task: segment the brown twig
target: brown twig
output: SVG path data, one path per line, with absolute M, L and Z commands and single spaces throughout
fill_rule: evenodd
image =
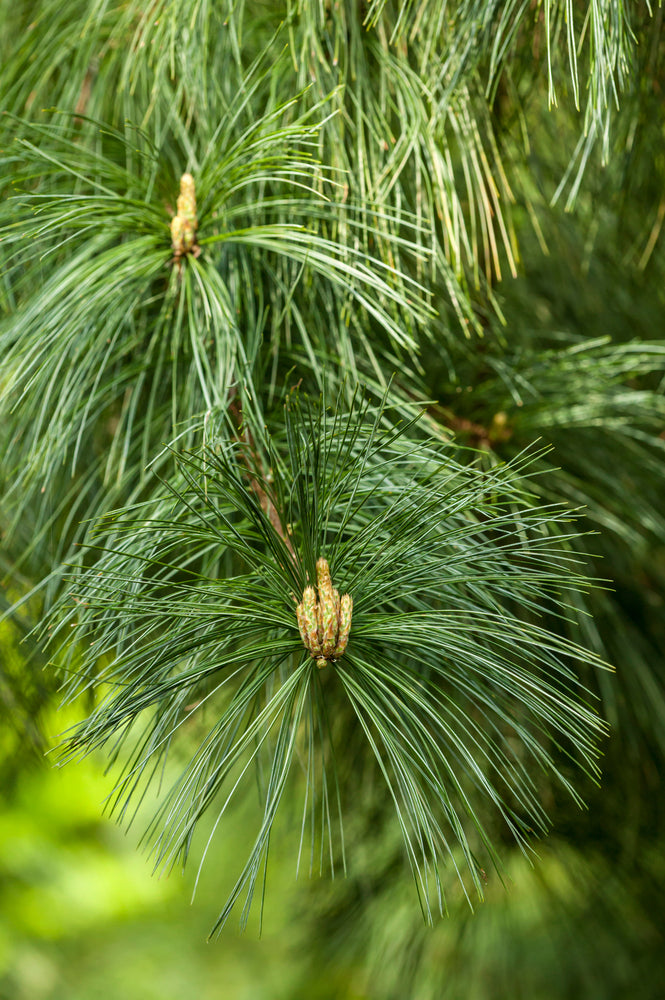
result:
M 471 445 L 486 451 L 493 449 L 496 445 L 509 440 L 512 436 L 513 432 L 505 412 L 499 411 L 493 415 L 490 425 L 486 426 L 466 418 L 457 416 L 450 409 L 435 403 L 426 407 L 427 412 L 438 422 L 443 424 L 456 435 L 464 435 L 468 437 Z
M 261 477 L 265 483 L 267 478 L 261 469 L 262 463 L 249 428 L 243 424 L 242 406 L 236 397 L 232 397 L 228 408 L 236 426 L 239 441 L 247 445 L 248 450 L 251 454 L 254 464 L 250 461 L 247 451 L 241 450 L 242 459 L 249 473 L 249 485 L 257 497 L 261 507 L 276 532 L 283 541 L 295 565 L 296 561 L 295 552 L 290 537 L 281 520 L 274 500 L 266 490 L 257 477 L 257 468 L 261 470 Z

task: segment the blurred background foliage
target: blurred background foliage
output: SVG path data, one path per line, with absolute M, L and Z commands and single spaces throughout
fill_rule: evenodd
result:
M 191 905 L 193 872 L 184 880 L 178 871 L 161 878 L 154 877 L 146 860 L 136 849 L 135 838 L 100 813 L 112 782 L 101 777 L 103 765 L 98 757 L 65 768 L 25 767 L 19 783 L 3 795 L 0 836 L 0 995 L 5 1000 L 89 1000 L 116 997 L 136 998 L 221 997 L 299 997 L 305 957 L 299 958 L 291 937 L 280 933 L 280 926 L 302 884 L 293 882 L 292 872 L 275 865 L 274 892 L 268 904 L 266 930 L 260 939 L 255 925 L 243 936 L 235 928 L 222 940 L 209 945 L 206 940 L 219 908 L 219 892 L 227 891 L 224 860 L 244 850 L 244 829 L 252 804 L 233 815 L 224 851 L 211 859 L 210 874 Z M 43 721 L 50 734 L 55 720 L 51 714 Z M 64 723 L 60 712 L 56 725 Z
M 192 907 L 193 870 L 156 879 L 136 847 L 141 819 L 126 833 L 100 814 L 112 784 L 97 757 L 54 769 L 44 751 L 76 716 L 54 711 L 60 696 L 28 636 L 33 597 L 0 632 L 0 689 L 2 805 L 0 820 L 0 996 L 5 1000 L 73 1000 L 202 997 L 497 1000 L 656 999 L 662 995 L 665 858 L 661 775 L 665 766 L 665 534 L 663 460 L 662 350 L 665 331 L 665 155 L 663 6 L 634 5 L 632 28 L 639 43 L 592 50 L 586 14 L 623 21 L 623 3 L 506 5 L 498 34 L 495 4 L 485 25 L 473 3 L 459 5 L 457 63 L 411 58 L 413 37 L 395 19 L 440 14 L 441 3 L 336 5 L 304 2 L 235 4 L 246 20 L 231 44 L 191 32 L 183 49 L 180 16 L 164 17 L 152 48 L 171 52 L 170 59 L 132 60 L 151 35 L 136 3 L 22 2 L 1 5 L 0 42 L 3 108 L 27 119 L 52 105 L 119 124 L 143 102 L 141 124 L 171 138 L 169 170 L 175 179 L 189 147 L 181 121 L 174 124 L 171 61 L 179 65 L 178 115 L 197 119 L 203 84 L 188 60 L 198 44 L 219 57 L 249 37 L 256 53 L 287 26 L 281 93 L 310 89 L 301 109 L 332 97 L 349 143 L 328 123 L 315 138 L 327 164 L 348 173 L 352 195 L 371 209 L 387 204 L 408 230 L 424 199 L 433 206 L 436 267 L 403 249 L 403 269 L 419 281 L 426 272 L 438 314 L 411 367 L 384 332 L 374 342 L 381 365 L 348 347 L 347 365 L 377 384 L 396 356 L 405 396 L 436 399 L 429 412 L 441 427 L 498 458 L 509 458 L 537 438 L 555 445 L 534 482 L 545 496 L 585 505 L 589 561 L 608 583 L 576 607 L 587 644 L 615 664 L 618 675 L 596 677 L 612 736 L 604 745 L 602 786 L 583 785 L 586 812 L 553 796 L 547 805 L 555 830 L 530 864 L 505 838 L 506 884 L 490 876 L 484 901 L 472 912 L 452 878 L 446 887 L 450 913 L 432 929 L 424 927 L 402 864 L 399 836 L 379 804 L 370 803 L 347 833 L 358 860 L 349 879 L 294 879 L 290 842 L 299 817 L 285 814 L 274 831 L 262 937 L 255 917 L 242 937 L 232 924 L 213 943 L 204 942 L 233 876 L 225 872 L 246 848 L 246 829 L 260 806 L 249 798 L 234 809 L 224 840 L 216 842 Z M 68 551 L 37 488 L 32 502 L 2 509 L 4 608 Z M 313 387 L 331 346 L 326 333 L 305 348 L 298 339 L 314 315 L 348 311 L 347 293 L 338 289 L 325 299 L 304 295 L 289 318 L 299 336 L 261 371 L 274 392 L 276 372 L 315 354 L 308 377 Z M 0 311 L 8 318 L 29 299 L 34 272 L 29 254 L 7 269 L 0 285 Z M 443 137 L 455 150 L 462 122 L 474 120 L 471 188 L 462 159 L 450 171 L 435 158 Z M 581 34 L 578 82 L 568 73 L 566 11 Z M 400 121 L 427 123 L 430 145 L 393 142 Z M 438 120 L 435 78 L 451 87 L 465 75 L 468 82 Z M 551 107 L 544 8 L 554 13 L 552 57 L 558 107 Z M 243 303 L 245 319 L 262 339 L 264 314 L 260 301 Z M 410 75 L 426 78 L 434 96 L 427 107 L 415 101 Z M 439 200 L 447 190 L 469 232 L 460 234 Z M 10 151 L 2 188 L 15 168 L 33 169 Z M 191 24 L 205 23 L 207 3 L 191 3 Z M 270 271 L 286 288 L 292 261 Z M 283 293 L 275 310 L 282 319 L 292 305 Z M 361 112 L 376 91 L 375 118 Z M 427 187 L 439 162 L 439 193 Z M 502 37 L 512 42 L 497 69 Z M 396 175 L 405 201 L 391 198 Z M 400 84 L 393 92 L 384 83 L 394 73 Z M 493 202 L 491 175 L 502 193 Z M 95 128 L 81 117 L 79 132 Z

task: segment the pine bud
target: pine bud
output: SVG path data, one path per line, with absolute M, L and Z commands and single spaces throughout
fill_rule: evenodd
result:
M 322 653 L 318 630 L 317 608 L 316 593 L 312 586 L 309 586 L 304 589 L 302 606 L 303 610 L 303 621 L 306 638 L 305 644 L 314 658 Z
M 319 636 L 321 640 L 322 655 L 326 658 L 331 657 L 337 642 L 338 623 L 335 593 L 332 584 L 328 562 L 323 557 L 317 561 L 317 579 L 319 594 Z
M 170 227 L 172 240 L 172 247 L 175 254 L 179 256 L 185 252 L 184 245 L 184 219 L 177 215 L 171 219 Z
M 303 645 L 307 648 L 309 648 L 309 643 L 307 629 L 307 625 L 305 617 L 303 603 L 299 603 L 296 608 L 296 615 L 300 634 Z
M 177 200 L 177 213 L 171 220 L 170 224 L 174 257 L 179 258 L 195 249 L 198 220 L 196 214 L 196 203 L 194 179 L 190 173 L 184 173 L 180 181 L 180 194 Z
M 174 254 L 179 257 L 187 253 L 193 248 L 195 241 L 195 232 L 189 221 L 181 216 L 177 215 L 172 218 L 170 225 Z
M 345 593 L 341 598 L 339 610 L 339 629 L 337 643 L 333 653 L 334 658 L 338 658 L 342 656 L 346 648 L 348 641 L 351 626 L 353 602 L 351 595 Z
M 334 592 L 331 579 L 329 564 L 325 558 L 319 558 L 316 563 L 317 581 L 320 601 L 324 595 L 328 596 L 332 599 Z
M 339 592 L 333 587 L 328 561 L 321 557 L 316 563 L 318 594 L 318 601 L 314 586 L 305 586 L 302 602 L 296 606 L 296 615 L 303 644 L 317 662 L 317 666 L 321 669 L 329 662 L 341 656 L 345 652 L 351 626 L 352 598 L 347 593 L 340 598 Z
M 180 182 L 180 194 L 177 200 L 177 214 L 189 222 L 194 233 L 198 227 L 197 210 L 194 178 L 189 172 L 182 175 Z

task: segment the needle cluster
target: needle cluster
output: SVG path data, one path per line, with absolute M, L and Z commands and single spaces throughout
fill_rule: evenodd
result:
M 487 822 L 490 815 L 525 848 L 534 830 L 547 830 L 547 816 L 525 762 L 578 799 L 559 756 L 570 756 L 593 778 L 602 724 L 576 674 L 577 662 L 599 667 L 599 661 L 546 627 L 563 586 L 584 590 L 568 540 L 565 510 L 539 506 L 519 487 L 520 463 L 485 471 L 460 464 L 457 449 L 417 439 L 412 422 L 395 423 L 385 406 L 358 400 L 348 411 L 339 398 L 331 415 L 325 406 L 292 395 L 284 408 L 285 426 L 275 437 L 253 434 L 251 445 L 225 442 L 212 418 L 207 423 L 215 445 L 200 455 L 178 456 L 179 473 L 148 505 L 116 512 L 99 526 L 104 543 L 90 571 L 73 581 L 69 599 L 56 611 L 57 632 L 71 658 L 70 694 L 103 683 L 105 694 L 68 741 L 70 753 L 126 743 L 115 802 L 123 815 L 138 787 L 162 770 L 163 760 L 177 745 L 184 768 L 165 793 L 152 827 L 156 866 L 167 867 L 188 854 L 195 828 L 209 809 L 219 832 L 226 809 L 256 765 L 263 803 L 263 821 L 220 920 L 224 921 L 243 890 L 249 905 L 267 854 L 272 824 L 285 791 L 303 802 L 301 845 L 311 839 L 310 864 L 347 867 L 343 819 L 354 807 L 359 767 L 395 814 L 425 913 L 445 907 L 439 867 L 447 857 L 482 895 L 483 869 L 499 862 Z M 335 662 L 335 668 L 323 686 L 319 667 Z M 355 762 L 352 783 L 344 765 L 350 752 Z

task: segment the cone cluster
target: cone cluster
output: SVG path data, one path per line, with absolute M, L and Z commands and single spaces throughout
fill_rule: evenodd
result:
M 320 557 L 316 566 L 317 573 L 318 601 L 314 586 L 308 586 L 304 589 L 302 602 L 295 608 L 301 637 L 305 647 L 320 668 L 342 656 L 347 646 L 351 624 L 353 601 L 349 594 L 340 595 L 333 587 L 328 563 L 326 559 Z
M 177 200 L 177 213 L 172 219 L 170 225 L 174 255 L 179 258 L 195 249 L 196 233 L 198 225 L 194 177 L 189 173 L 184 173 L 180 181 L 180 194 Z

